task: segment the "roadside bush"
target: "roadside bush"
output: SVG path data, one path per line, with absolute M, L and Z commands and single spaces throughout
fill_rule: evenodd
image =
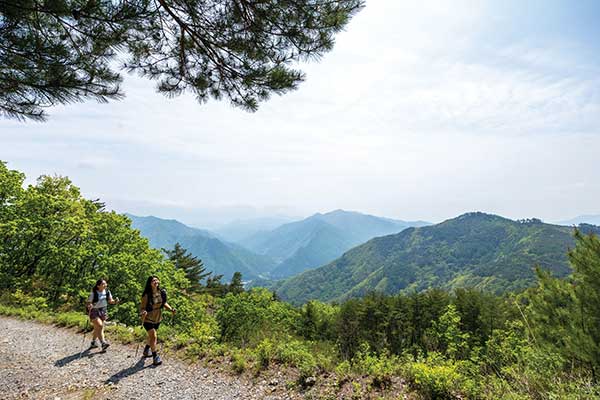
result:
M 247 367 L 246 360 L 245 356 L 242 351 L 236 350 L 234 350 L 231 355 L 232 367 L 233 371 L 239 374 L 241 374 L 245 371 Z
M 259 343 L 254 350 L 254 353 L 256 357 L 258 369 L 262 369 L 268 367 L 275 354 L 274 343 L 269 339 L 265 339 Z
M 85 314 L 76 312 L 65 312 L 63 313 L 56 314 L 55 319 L 56 324 L 60 326 L 71 327 L 76 327 L 82 330 L 92 330 L 91 324 L 88 322 L 88 318 Z
M 369 375 L 372 379 L 371 385 L 380 388 L 386 388 L 390 386 L 392 380 L 392 376 L 398 373 L 399 369 L 399 358 L 396 356 L 385 352 L 379 355 L 371 352 L 368 343 L 363 343 L 360 348 L 360 349 L 352 360 L 352 366 L 355 371 L 359 373 Z
M 25 294 L 22 290 L 18 289 L 14 292 L 4 292 L 0 297 L 0 303 L 7 305 L 19 307 L 28 308 L 39 311 L 44 311 L 48 309 L 47 299 L 43 297 L 36 297 Z
M 279 344 L 276 348 L 275 355 L 276 359 L 281 363 L 297 367 L 300 372 L 300 379 L 305 378 L 314 374 L 317 368 L 317 363 L 310 349 L 305 342 L 295 340 L 291 340 Z
M 437 353 L 431 353 L 427 359 L 410 362 L 404 364 L 404 374 L 416 390 L 427 399 L 453 399 L 459 397 L 475 398 L 476 394 L 476 385 L 474 381 L 461 372 L 461 363 L 448 360 L 446 360 Z

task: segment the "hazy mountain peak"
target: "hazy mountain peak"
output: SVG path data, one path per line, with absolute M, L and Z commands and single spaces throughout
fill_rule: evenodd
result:
M 567 220 L 557 222 L 557 224 L 562 225 L 573 226 L 577 226 L 581 224 L 588 224 L 600 226 L 600 215 L 583 215 Z

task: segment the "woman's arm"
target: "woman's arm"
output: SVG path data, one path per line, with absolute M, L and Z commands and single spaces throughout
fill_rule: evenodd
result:
M 140 315 L 143 321 L 145 318 L 145 317 L 147 314 L 146 308 L 147 304 L 147 295 L 143 295 L 142 298 L 140 308 Z
M 120 302 L 120 301 L 117 297 L 116 301 L 114 298 L 113 300 L 112 294 L 109 290 L 108 292 L 108 296 L 107 301 L 109 304 L 119 304 Z
M 167 303 L 165 303 L 164 306 L 166 309 L 174 314 L 176 313 L 176 310 Z
M 87 309 L 89 313 L 89 309 L 90 310 L 92 306 L 93 296 L 93 292 L 91 292 L 89 296 L 86 300 L 86 309 Z

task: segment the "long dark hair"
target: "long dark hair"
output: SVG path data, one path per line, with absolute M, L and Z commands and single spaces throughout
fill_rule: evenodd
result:
M 98 291 L 98 287 L 102 284 L 101 283 L 106 281 L 105 279 L 101 278 L 102 279 L 98 279 L 95 284 L 92 290 L 92 292 Z
M 149 301 L 151 301 L 152 297 L 152 290 L 151 283 L 153 279 L 160 279 L 156 276 L 153 275 L 148 277 L 142 296 L 147 295 L 148 302 Z M 160 282 L 157 288 L 160 292 Z
M 92 303 L 97 303 L 99 298 L 99 293 L 98 295 L 99 290 L 98 287 L 103 283 L 101 282 L 106 282 L 106 280 L 102 278 L 100 279 L 98 279 L 92 290 L 93 296 Z M 107 295 L 108 297 L 108 292 Z

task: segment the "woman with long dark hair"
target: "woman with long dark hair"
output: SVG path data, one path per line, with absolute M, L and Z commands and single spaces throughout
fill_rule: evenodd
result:
M 147 343 L 144 349 L 143 356 L 148 357 L 153 356 L 153 365 L 159 365 L 163 362 L 157 352 L 157 333 L 162 317 L 162 308 L 165 308 L 174 315 L 176 311 L 167 302 L 167 295 L 165 290 L 160 288 L 160 282 L 158 276 L 150 276 L 147 280 L 144 290 L 142 294 L 140 312 L 143 325 L 147 332 Z
M 88 315 L 93 327 L 93 334 L 92 341 L 89 348 L 98 348 L 97 339 L 100 339 L 100 345 L 103 351 L 107 349 L 110 344 L 105 340 L 104 331 L 104 321 L 108 318 L 107 309 L 107 304 L 117 304 L 120 302 L 118 298 L 114 300 L 111 293 L 107 288 L 107 283 L 105 279 L 98 279 L 91 292 L 86 302 L 86 306 L 88 313 Z

